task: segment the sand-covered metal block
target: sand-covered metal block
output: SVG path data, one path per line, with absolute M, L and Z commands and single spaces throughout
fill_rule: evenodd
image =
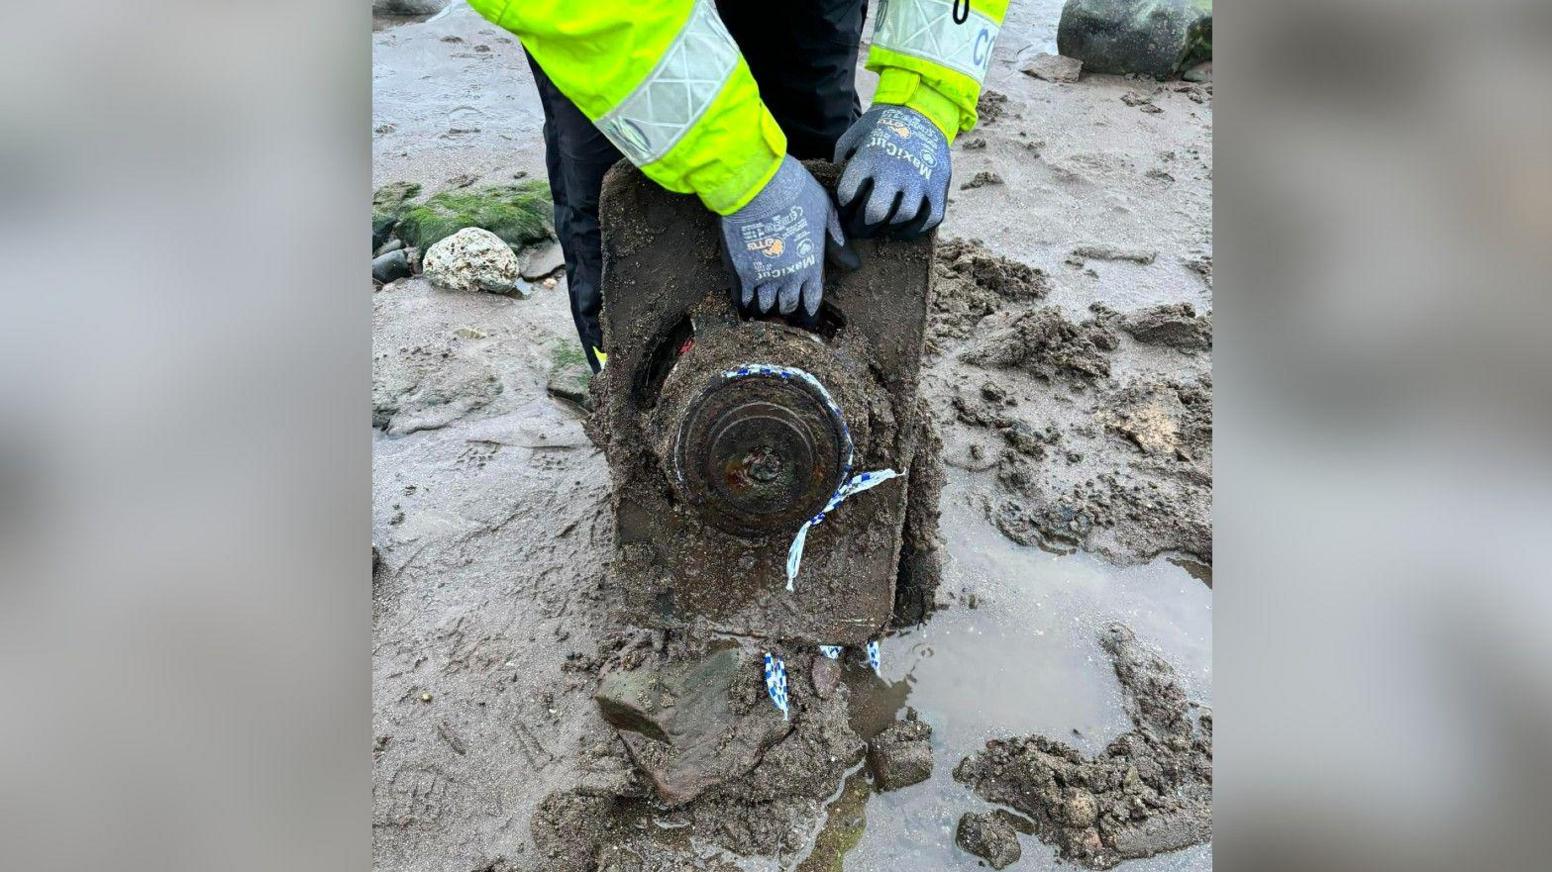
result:
M 916 390 L 927 312 L 933 241 L 860 241 L 862 267 L 853 273 L 829 268 L 819 322 L 812 331 L 737 315 L 719 252 L 717 221 L 694 197 L 667 193 L 623 163 L 606 179 L 602 207 L 605 305 L 602 317 L 609 361 L 602 375 L 593 429 L 611 464 L 618 547 L 611 575 L 628 622 L 653 627 L 699 626 L 730 634 L 853 645 L 878 636 L 893 616 L 911 477 L 907 474 L 849 498 L 809 531 L 799 574 L 789 591 L 785 567 L 793 536 L 851 474 L 872 470 L 911 471 L 923 438 Z M 749 363 L 808 373 L 814 381 L 771 372 L 728 376 Z M 822 183 L 833 186 L 837 172 L 828 164 L 810 165 Z

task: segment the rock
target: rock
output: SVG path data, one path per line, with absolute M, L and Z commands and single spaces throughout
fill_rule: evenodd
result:
M 381 283 L 386 284 L 400 278 L 408 277 L 412 274 L 406 253 L 402 250 L 392 250 L 372 260 L 372 278 Z
M 930 777 L 933 767 L 933 758 L 930 744 L 931 726 L 921 720 L 909 719 L 896 723 L 881 733 L 870 742 L 867 757 L 869 768 L 873 773 L 878 791 L 887 791 L 919 783 Z
M 1118 74 L 1138 74 L 1163 79 L 1211 58 L 1212 0 L 1069 0 L 1063 7 L 1057 31 L 1057 46 L 1061 55 L 1080 60 L 1085 71 Z
M 1015 829 L 999 815 L 967 813 L 960 818 L 954 841 L 964 850 L 982 858 L 994 869 L 1001 869 L 1019 860 L 1021 856 L 1021 848 Z
M 1186 81 L 1196 83 L 1208 83 L 1213 82 L 1212 61 L 1207 61 L 1185 70 L 1182 74 L 1182 78 Z
M 394 182 L 382 186 L 374 192 L 372 204 L 372 219 L 373 247 L 374 253 L 385 244 L 395 228 L 410 200 L 419 195 L 422 186 L 413 182 Z
M 432 15 L 440 11 L 447 6 L 450 0 L 373 0 L 372 7 L 374 15 L 383 15 L 412 16 Z
M 1098 818 L 1098 804 L 1093 794 L 1081 789 L 1075 789 L 1059 808 L 1055 816 L 1066 826 L 1084 828 L 1091 826 Z
M 529 281 L 539 281 L 548 277 L 565 266 L 563 253 L 559 244 L 553 242 L 530 251 L 522 266 L 521 277 Z
M 821 655 L 815 658 L 811 671 L 810 677 L 816 695 L 821 699 L 827 699 L 833 694 L 841 679 L 841 668 L 838 661 Z
M 1160 305 L 1129 314 L 1121 320 L 1121 328 L 1138 341 L 1145 344 L 1158 345 L 1188 350 L 1203 350 L 1212 348 L 1212 324 L 1210 315 L 1197 315 L 1193 306 L 1188 303 Z
M 374 252 L 374 258 L 392 251 L 400 250 L 404 248 L 403 241 L 396 238 L 391 238 L 380 246 Z
M 507 293 L 512 291 L 519 277 L 519 266 L 516 256 L 505 242 L 491 231 L 469 226 L 435 243 L 424 253 L 423 266 L 424 277 L 435 286 L 451 290 Z
M 475 227 L 490 231 L 514 248 L 549 240 L 554 211 L 547 183 L 531 179 L 516 184 L 445 190 L 430 197 L 425 203 L 412 205 L 405 209 L 399 220 L 398 234 L 410 245 L 425 248 L 464 228 Z
M 1079 80 L 1083 62 L 1079 59 L 1046 53 L 1041 53 L 1021 69 L 1024 73 L 1033 77 L 1059 83 L 1073 83 Z
M 652 785 L 661 801 L 670 806 L 683 805 L 714 786 L 752 771 L 767 750 L 787 735 L 792 726 L 760 694 L 737 695 L 740 684 L 762 685 L 761 657 L 750 649 L 729 646 L 698 659 L 653 658 L 633 668 L 606 670 L 594 695 L 603 719 L 617 730 L 633 760 Z M 735 703 L 735 697 L 753 701 Z

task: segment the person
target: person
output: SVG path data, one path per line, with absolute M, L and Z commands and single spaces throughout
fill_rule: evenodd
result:
M 762 4 L 743 0 L 592 0 L 468 0 L 479 14 L 518 37 L 527 54 L 543 104 L 547 166 L 576 329 L 595 373 L 607 358 L 600 327 L 602 254 L 598 204 L 604 173 L 623 156 L 664 189 L 696 195 L 720 220 L 722 241 L 737 300 L 748 312 L 814 318 L 822 297 L 825 259 L 856 265 L 846 237 L 884 235 L 905 238 L 929 232 L 943 219 L 949 186 L 951 142 L 976 123 L 976 104 L 1008 0 L 881 0 L 866 66 L 880 75 L 872 106 L 863 113 L 855 86 L 855 69 L 866 12 L 866 0 L 799 0 Z M 799 161 L 824 157 L 845 165 L 833 200 Z

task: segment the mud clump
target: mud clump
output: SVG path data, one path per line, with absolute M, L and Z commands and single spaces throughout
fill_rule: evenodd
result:
M 1129 314 L 1120 320 L 1121 328 L 1139 342 L 1150 345 L 1156 345 L 1188 350 L 1203 350 L 1212 348 L 1212 324 L 1210 315 L 1198 315 L 1192 305 L 1187 303 L 1161 305 Z
M 1021 849 L 1015 829 L 1004 817 L 994 813 L 988 814 L 967 813 L 961 817 L 956 829 L 955 842 L 964 850 L 985 860 L 991 868 L 1000 870 L 1021 859 Z
M 929 343 L 935 350 L 946 340 L 967 338 L 982 319 L 1012 302 L 1023 302 L 1043 299 L 1050 292 L 1050 281 L 1042 271 L 1010 259 L 991 254 L 978 240 L 952 240 L 937 245 L 934 267 L 931 322 L 929 326 Z
M 1015 542 L 1061 552 L 1083 547 L 1116 560 L 1142 560 L 1165 551 L 1183 552 L 1212 565 L 1212 377 L 1184 383 L 1147 375 L 1097 395 L 1089 424 L 1063 431 L 1028 431 L 1000 403 L 962 399 L 960 419 L 999 429 L 1009 444 L 1049 448 L 1042 460 L 1039 452 L 1018 453 L 1011 447 L 994 463 L 999 493 L 986 508 L 992 524 Z M 1067 470 L 1097 470 L 1078 480 Z
M 1123 437 L 1148 459 L 1171 458 L 1191 465 L 1207 457 L 1211 449 L 1212 438 L 1211 379 L 1190 383 L 1145 378 L 1133 381 L 1109 395 L 1099 419 L 1108 430 Z M 1204 484 L 1210 483 L 1210 469 L 1196 469 L 1201 475 L 1193 476 Z
M 1006 270 L 975 269 L 975 254 L 962 249 L 954 261 L 970 291 L 955 288 L 954 300 L 975 300 L 980 307 L 951 309 L 940 299 L 934 329 L 936 337 L 953 337 L 957 325 L 968 323 L 975 329 L 957 358 L 988 370 L 977 386 L 958 370 L 937 398 L 940 418 L 951 424 L 944 432 L 946 462 L 968 471 L 993 473 L 996 485 L 977 497 L 993 525 L 1015 542 L 1064 553 L 1083 548 L 1119 563 L 1136 563 L 1166 552 L 1180 552 L 1211 565 L 1211 517 L 1212 386 L 1209 355 L 1193 352 L 1210 350 L 1211 323 L 1186 303 L 1122 313 L 1096 303 L 1087 320 L 1073 321 L 1055 307 L 1012 301 L 994 288 Z M 1165 372 L 1145 371 L 1119 380 L 1114 374 L 1160 364 L 1157 356 L 1141 347 L 1156 342 L 1189 351 Z
M 1000 369 L 1021 369 L 1048 381 L 1064 378 L 1071 380 L 1096 380 L 1110 377 L 1111 368 L 1107 353 L 1116 350 L 1119 341 L 1115 332 L 1101 321 L 1091 319 L 1080 323 L 1069 322 L 1056 307 L 1042 307 L 1014 315 L 989 328 L 961 357 L 963 361 L 984 367 Z
M 874 738 L 869 744 L 867 759 L 878 790 L 888 791 L 920 783 L 930 777 L 934 765 L 930 746 L 931 726 L 915 718 L 912 711 L 912 717 L 894 724 Z
M 1008 98 L 1005 94 L 988 89 L 982 92 L 977 101 L 976 110 L 978 121 L 983 124 L 989 124 L 1000 119 L 1007 110 Z
M 595 761 L 579 786 L 547 796 L 530 822 L 545 872 L 592 872 L 596 870 L 716 870 L 740 868 L 737 858 L 784 856 L 803 850 L 817 832 L 826 803 L 851 767 L 863 758 L 866 745 L 848 724 L 848 689 L 843 683 L 814 678 L 834 663 L 817 654 L 786 652 L 792 720 L 784 722 L 765 696 L 756 651 L 713 647 L 682 634 L 628 634 L 611 641 L 598 696 L 607 720 L 624 725 L 610 760 Z M 664 792 L 665 773 L 697 789 L 691 798 Z M 757 753 L 732 753 L 732 745 L 749 751 L 772 735 L 776 739 Z M 811 691 L 817 679 L 828 685 L 825 694 Z M 650 732 L 666 736 L 669 742 L 646 738 Z M 610 677 L 636 673 L 628 682 Z M 684 779 L 695 772 L 712 777 Z
M 1062 742 L 1039 736 L 988 741 L 985 750 L 963 760 L 953 774 L 986 801 L 1006 804 L 1032 818 L 1039 839 L 1056 847 L 1062 857 L 1094 869 L 1109 869 L 1123 860 L 1146 857 L 1206 841 L 1211 837 L 1212 766 L 1212 718 L 1211 711 L 1188 701 L 1169 663 L 1139 643 L 1130 629 L 1114 622 L 1103 629 L 1100 641 L 1112 661 L 1134 729 L 1114 739 L 1100 755 L 1090 758 Z

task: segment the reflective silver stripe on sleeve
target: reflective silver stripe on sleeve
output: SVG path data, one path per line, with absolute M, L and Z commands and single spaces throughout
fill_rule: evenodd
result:
M 980 83 L 988 70 L 992 50 L 999 28 L 989 17 L 975 11 L 972 1 L 968 17 L 963 24 L 953 22 L 953 0 L 886 0 L 873 38 L 873 44 L 893 51 L 927 60 L 961 73 Z
M 735 69 L 741 54 L 709 0 L 698 0 L 683 28 L 650 74 L 624 101 L 596 121 L 598 129 L 634 164 L 639 166 L 658 160 L 672 148 L 700 118 Z

